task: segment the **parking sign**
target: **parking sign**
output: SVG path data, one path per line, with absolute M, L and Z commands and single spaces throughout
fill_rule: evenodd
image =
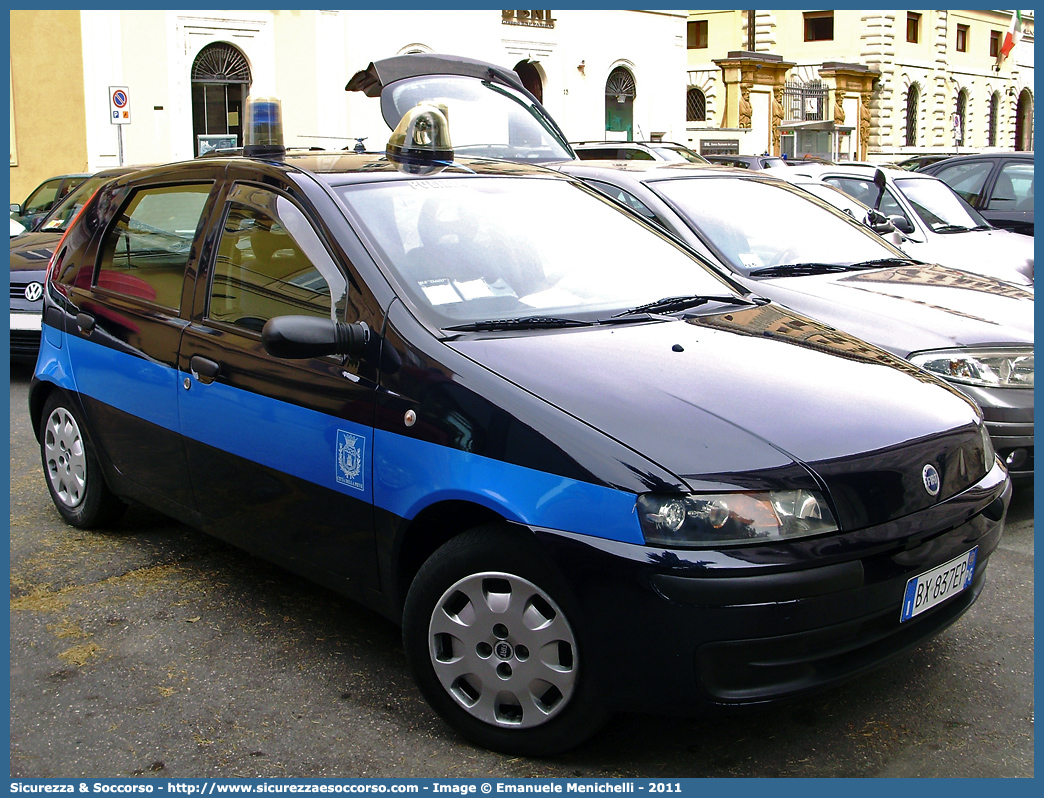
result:
M 111 124 L 117 125 L 130 124 L 131 120 L 128 88 L 124 86 L 109 86 L 109 92 L 110 106 L 109 111 Z

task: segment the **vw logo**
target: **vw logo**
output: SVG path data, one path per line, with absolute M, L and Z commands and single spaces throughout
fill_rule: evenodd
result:
M 936 468 L 932 464 L 927 464 L 923 467 L 922 474 L 923 483 L 926 490 L 930 495 L 935 496 L 939 494 L 941 483 L 941 478 Z
M 42 298 L 43 288 L 42 284 L 38 282 L 31 282 L 26 287 L 24 291 L 25 299 L 31 302 L 39 301 Z

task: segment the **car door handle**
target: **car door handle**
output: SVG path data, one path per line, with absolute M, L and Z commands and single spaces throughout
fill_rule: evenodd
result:
M 79 329 L 84 333 L 88 335 L 92 332 L 96 324 L 96 320 L 92 315 L 82 312 L 76 315 L 76 322 Z
M 220 373 L 220 364 L 207 358 L 197 355 L 190 358 L 190 368 L 193 376 L 202 383 L 208 384 L 214 381 Z

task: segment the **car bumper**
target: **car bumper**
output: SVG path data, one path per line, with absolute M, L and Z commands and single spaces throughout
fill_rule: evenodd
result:
M 616 710 L 692 714 L 792 698 L 849 679 L 930 638 L 960 617 L 974 602 L 982 588 L 989 559 L 1002 534 L 1012 484 L 999 464 L 980 483 L 939 505 L 877 527 L 774 547 L 767 546 L 715 551 L 665 550 L 538 531 L 575 587 L 590 677 L 598 683 L 600 692 Z M 905 623 L 899 620 L 908 581 L 978 546 L 973 584 Z
M 971 396 L 982 410 L 985 422 L 995 449 L 1007 468 L 1013 481 L 1021 481 L 1032 477 L 1034 468 L 1034 391 L 1026 389 L 988 389 L 969 386 L 956 386 Z
M 23 361 L 35 361 L 39 352 L 41 333 L 41 322 L 42 318 L 40 312 L 18 312 L 12 309 L 10 316 L 10 355 L 12 360 Z

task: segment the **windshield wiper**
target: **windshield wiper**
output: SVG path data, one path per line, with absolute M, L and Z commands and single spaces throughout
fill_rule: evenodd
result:
M 794 276 L 809 275 L 844 271 L 850 267 L 840 264 L 835 264 L 808 262 L 758 268 L 751 271 L 749 276 Z
M 730 295 L 691 295 L 668 297 L 630 309 L 614 315 L 615 318 L 644 313 L 671 313 L 689 309 L 711 302 L 717 302 L 727 304 L 753 305 L 755 303 L 741 297 Z
M 967 232 L 978 228 L 970 228 L 966 226 L 954 224 L 947 224 L 933 229 L 934 232 L 939 233 Z
M 851 264 L 846 267 L 848 269 L 866 269 L 887 266 L 893 266 L 914 265 L 924 263 L 911 258 L 888 257 L 868 260 Z
M 567 327 L 590 326 L 596 322 L 550 316 L 532 316 L 530 317 L 480 320 L 442 328 L 451 331 L 492 331 L 516 329 L 563 328 Z

